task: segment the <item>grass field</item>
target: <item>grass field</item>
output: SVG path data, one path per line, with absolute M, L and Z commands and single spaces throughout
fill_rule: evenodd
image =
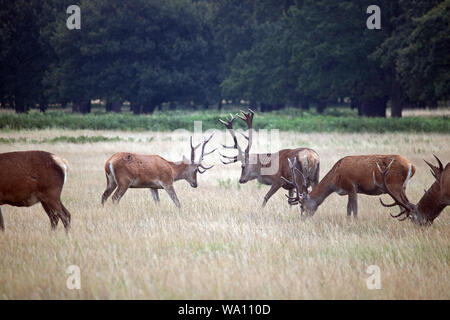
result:
M 70 113 L 66 110 L 50 110 L 45 113 L 33 111 L 27 114 L 17 114 L 11 111 L 4 110 L 0 111 L 0 131 L 19 130 L 60 129 L 76 130 L 80 129 L 93 130 L 113 130 L 142 132 L 149 131 L 172 131 L 178 129 L 193 130 L 195 122 L 201 122 L 203 130 L 224 128 L 217 119 L 225 116 L 230 112 L 235 112 L 244 106 L 240 106 L 221 111 L 213 110 L 195 110 L 156 111 L 152 114 L 136 116 L 128 112 L 118 114 L 114 113 L 105 113 L 104 110 L 94 109 L 92 113 L 86 115 Z M 405 111 L 405 118 L 378 118 L 358 117 L 356 110 L 340 107 L 333 107 L 325 110 L 324 114 L 317 114 L 314 110 L 308 111 L 290 108 L 264 113 L 258 112 L 254 120 L 254 129 L 276 129 L 280 130 L 306 133 L 325 132 L 353 133 L 357 132 L 372 133 L 399 132 L 407 132 L 446 133 L 450 132 L 450 108 L 442 108 L 435 110 L 419 110 Z M 241 128 L 245 127 L 245 122 L 236 122 L 235 127 Z
M 215 167 L 199 177 L 199 188 L 193 189 L 184 180 L 174 184 L 183 208 L 178 211 L 165 192 L 160 192 L 161 204 L 156 207 L 147 189 L 129 190 L 116 207 L 110 201 L 102 208 L 99 200 L 106 184 L 103 166 L 110 155 L 117 151 L 157 153 L 171 160 L 178 160 L 189 151 L 188 136 L 159 132 L 136 132 L 51 129 L 53 130 L 1 132 L 1 137 L 10 143 L 0 144 L 0 152 L 38 149 L 50 151 L 66 158 L 70 164 L 69 175 L 61 197 L 72 215 L 72 228 L 67 235 L 60 224 L 56 232 L 51 232 L 48 218 L 40 205 L 29 208 L 2 207 L 7 231 L 0 234 L 0 299 L 60 299 L 73 298 L 96 299 L 109 298 L 130 299 L 371 299 L 450 299 L 450 206 L 446 209 L 430 228 L 419 228 L 407 221 L 399 222 L 388 215 L 398 209 L 381 207 L 377 197 L 359 196 L 359 216 L 357 220 L 346 217 L 347 198 L 334 194 L 327 199 L 311 219 L 301 220 L 298 208 L 290 209 L 282 190 L 273 196 L 264 210 L 259 209 L 262 199 L 268 188 L 253 181 L 241 186 L 237 182 L 240 172 L 240 165 L 221 166 L 217 155 L 212 156 L 207 163 L 215 163 Z M 422 159 L 433 161 L 432 153 L 436 153 L 446 164 L 450 159 L 450 134 L 376 133 L 307 133 L 281 132 L 281 148 L 307 146 L 315 149 L 321 157 L 321 178 L 338 159 L 346 155 L 378 153 L 396 153 L 404 155 L 416 165 L 417 170 L 408 187 L 407 196 L 415 203 L 434 180 Z M 79 266 L 81 273 L 81 290 L 69 290 L 66 286 L 66 269 L 71 265 Z M 368 265 L 379 265 L 381 273 L 381 290 L 369 290 L 366 285 Z M 88 139 L 83 143 L 73 143 L 80 136 L 104 136 L 112 140 Z M 254 151 L 267 151 L 262 143 Z M 223 143 L 216 136 L 210 144 Z M 61 136 L 74 138 L 57 140 Z

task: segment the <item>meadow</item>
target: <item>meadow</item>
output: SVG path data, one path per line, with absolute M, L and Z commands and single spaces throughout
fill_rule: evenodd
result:
M 179 211 L 164 191 L 160 192 L 161 204 L 155 205 L 148 189 L 129 189 L 117 207 L 109 200 L 103 208 L 99 201 L 106 185 L 104 162 L 116 151 L 127 151 L 152 154 L 157 153 L 170 160 L 180 160 L 183 154 L 189 155 L 189 137 L 183 133 L 53 129 L 38 130 L 9 130 L 1 132 L 0 152 L 40 149 L 50 151 L 67 159 L 71 167 L 63 190 L 62 201 L 72 214 L 72 227 L 67 235 L 60 224 L 56 232 L 51 232 L 48 218 L 40 204 L 30 208 L 2 207 L 7 231 L 0 233 L 0 299 L 450 299 L 450 210 L 448 206 L 430 228 L 419 228 L 408 221 L 400 222 L 390 217 L 389 212 L 396 213 L 398 208 L 383 208 L 376 197 L 359 195 L 359 218 L 346 217 L 347 198 L 333 194 L 327 199 L 312 218 L 301 219 L 299 207 L 289 208 L 282 189 L 270 199 L 265 210 L 259 207 L 268 188 L 253 181 L 239 186 L 240 165 L 221 165 L 217 152 L 205 161 L 216 165 L 198 178 L 199 188 L 193 189 L 183 180 L 174 184 L 182 207 Z M 282 131 L 280 135 L 280 148 L 305 146 L 315 149 L 321 157 L 321 178 L 342 156 L 360 154 L 402 154 L 416 164 L 417 172 L 408 185 L 407 194 L 411 202 L 417 202 L 434 180 L 422 159 L 434 161 L 432 154 L 436 153 L 446 163 L 450 158 L 449 133 L 306 133 Z M 365 272 L 370 264 L 380 267 L 381 290 L 369 290 L 365 281 L 370 275 Z M 69 265 L 78 265 L 81 273 L 81 290 L 71 290 L 66 287 Z M 265 152 L 271 146 L 255 142 L 252 152 Z M 217 134 L 210 143 L 211 147 L 224 142 Z
M 10 111 L 0 111 L 0 131 L 6 131 L 52 129 L 84 130 L 110 130 L 143 132 L 148 131 L 172 131 L 178 129 L 194 130 L 195 122 L 201 122 L 202 130 L 215 129 L 220 129 L 224 127 L 216 120 L 231 112 L 235 113 L 239 108 L 227 106 L 224 110 L 159 110 L 150 115 L 134 115 L 127 110 L 123 110 L 122 113 L 108 113 L 100 106 L 94 105 L 93 112 L 87 115 L 77 114 L 72 114 L 69 109 L 51 109 L 45 113 L 34 110 L 25 114 L 17 114 Z M 405 110 L 403 118 L 376 118 L 358 117 L 356 110 L 336 106 L 327 108 L 323 114 L 319 114 L 313 109 L 307 111 L 291 108 L 280 109 L 276 111 L 261 113 L 254 119 L 254 129 L 274 129 L 304 133 L 325 132 L 336 132 L 343 133 L 366 132 L 378 133 L 393 132 L 409 132 L 446 133 L 450 132 L 450 108 L 446 107 L 433 110 Z M 242 122 L 236 122 L 235 127 L 243 129 L 246 124 Z

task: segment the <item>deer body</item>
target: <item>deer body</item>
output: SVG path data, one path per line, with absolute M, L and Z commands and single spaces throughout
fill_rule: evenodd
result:
M 158 189 L 165 189 L 177 207 L 181 207 L 173 185 L 174 182 L 180 180 L 186 180 L 193 188 L 197 188 L 197 172 L 203 173 L 212 167 L 204 167 L 201 163 L 204 156 L 213 152 L 204 153 L 204 148 L 206 144 L 212 136 L 203 142 L 202 151 L 198 164 L 194 161 L 195 155 L 195 149 L 200 146 L 193 147 L 191 142 L 191 163 L 186 160 L 178 162 L 171 162 L 158 155 L 148 155 L 120 152 L 114 154 L 105 162 L 105 172 L 107 180 L 107 186 L 102 196 L 102 206 L 115 189 L 117 189 L 112 198 L 114 203 L 118 203 L 122 197 L 129 188 L 150 188 L 155 203 L 159 203 L 159 198 Z
M 23 151 L 21 152 L 12 152 L 0 154 L 0 206 L 5 204 L 20 207 L 29 207 L 40 202 L 49 217 L 52 229 L 55 229 L 60 218 L 63 223 L 66 230 L 70 227 L 70 213 L 61 202 L 60 197 L 64 183 L 66 179 L 68 168 L 68 161 L 55 155 L 44 151 Z M 0 229 L 4 231 L 4 225 L 2 213 L 0 208 Z
M 242 184 L 254 179 L 256 179 L 259 183 L 272 186 L 271 188 L 264 198 L 263 202 L 263 206 L 265 206 L 270 197 L 281 188 L 288 190 L 292 196 L 294 189 L 290 184 L 283 181 L 281 177 L 291 177 L 290 170 L 287 159 L 293 160 L 295 158 L 300 159 L 298 167 L 304 174 L 307 180 L 307 187 L 311 187 L 313 188 L 318 184 L 319 176 L 319 156 L 314 150 L 306 148 L 299 148 L 295 149 L 284 149 L 279 151 L 278 154 L 250 154 L 249 168 L 243 169 L 239 182 Z M 263 169 L 272 166 L 272 159 L 278 159 L 278 171 L 273 174 L 263 174 Z
M 313 215 L 317 209 L 329 195 L 335 192 L 340 195 L 348 195 L 347 215 L 349 216 L 353 213 L 354 217 L 357 217 L 357 194 L 378 195 L 386 193 L 375 181 L 381 180 L 379 172 L 376 176 L 378 162 L 386 165 L 393 159 L 395 159 L 391 169 L 391 175 L 388 177 L 387 182 L 393 192 L 400 198 L 406 197 L 404 194 L 408 181 L 415 174 L 415 166 L 407 159 L 399 155 L 363 155 L 359 156 L 351 156 L 345 157 L 339 160 L 312 191 L 308 193 L 304 180 L 301 188 L 297 185 L 297 197 L 290 197 L 290 204 L 300 203 L 303 209 L 309 215 Z M 291 185 L 295 185 L 294 181 Z
M 284 177 L 291 177 L 288 159 L 292 162 L 294 158 L 299 159 L 296 163 L 297 169 L 302 172 L 306 182 L 306 188 L 310 187 L 315 187 L 318 183 L 319 178 L 320 162 L 318 154 L 313 150 L 308 148 L 284 149 L 276 153 L 262 154 L 250 154 L 250 150 L 252 143 L 252 122 L 254 113 L 250 108 L 248 113 L 242 111 L 243 116 L 237 115 L 237 117 L 245 121 L 248 127 L 248 136 L 243 135 L 248 141 L 247 149 L 243 152 L 238 143 L 232 124 L 236 118 L 232 115 L 229 121 L 219 120 L 228 130 L 233 138 L 234 142 L 233 146 L 223 146 L 226 148 L 238 150 L 238 156 L 231 156 L 222 155 L 223 157 L 232 160 L 227 162 L 222 161 L 225 165 L 239 161 L 242 163 L 242 169 L 239 181 L 242 184 L 255 179 L 259 182 L 266 185 L 271 185 L 270 189 L 264 198 L 262 205 L 264 207 L 269 199 L 274 194 L 281 188 L 288 189 L 291 197 L 294 191 L 294 186 L 284 180 Z M 278 161 L 278 163 L 273 163 L 273 161 Z

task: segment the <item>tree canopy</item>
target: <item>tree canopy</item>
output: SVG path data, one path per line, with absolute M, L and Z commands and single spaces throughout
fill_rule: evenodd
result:
M 81 29 L 69 30 L 66 25 L 68 1 L 44 0 L 36 2 L 0 0 L 0 103 L 22 113 L 37 106 L 44 112 L 48 104 L 72 105 L 73 111 L 90 112 L 90 100 L 100 99 L 110 105 L 128 101 L 134 114 L 151 112 L 164 104 L 177 108 L 221 106 L 222 99 L 247 102 L 262 111 L 280 108 L 287 105 L 304 109 L 315 103 L 320 113 L 328 104 L 346 98 L 364 116 L 385 116 L 388 104 L 394 116 L 401 116 L 402 108 L 413 106 L 435 107 L 439 101 L 447 101 L 450 96 L 450 39 L 450 0 L 378 1 L 382 29 L 367 29 L 366 22 L 371 1 L 291 0 L 129 0 L 80 0 L 79 5 L 81 12 Z

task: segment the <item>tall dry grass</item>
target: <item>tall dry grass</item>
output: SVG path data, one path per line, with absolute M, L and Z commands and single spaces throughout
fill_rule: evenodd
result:
M 380 206 L 377 197 L 359 196 L 359 217 L 357 221 L 346 217 L 347 198 L 334 194 L 325 201 L 313 218 L 302 221 L 297 207 L 290 210 L 282 190 L 273 196 L 264 210 L 259 207 L 269 186 L 259 186 L 255 181 L 238 186 L 239 165 L 220 166 L 216 155 L 207 163 L 215 163 L 216 167 L 199 177 L 199 188 L 193 189 L 183 181 L 174 184 L 183 207 L 178 211 L 165 192 L 160 192 L 161 202 L 159 208 L 154 204 L 149 191 L 144 189 L 128 190 L 117 207 L 110 202 L 102 209 L 99 200 L 106 184 L 103 168 L 105 160 L 116 151 L 156 153 L 173 160 L 181 159 L 181 154 L 189 151 L 187 137 L 180 134 L 106 132 L 47 130 L 39 131 L 2 133 L 3 137 L 53 137 L 61 135 L 98 135 L 143 138 L 154 136 L 153 141 L 145 143 L 127 142 L 84 144 L 41 144 L 0 145 L 0 152 L 37 149 L 53 152 L 66 158 L 70 164 L 69 175 L 61 198 L 72 214 L 72 229 L 67 235 L 60 224 L 56 232 L 51 232 L 49 220 L 40 205 L 29 208 L 2 207 L 7 231 L 0 234 L 0 299 L 42 299 L 114 299 L 323 299 L 449 299 L 450 223 L 448 207 L 430 228 L 419 228 L 406 221 L 399 222 L 389 216 L 390 209 Z M 338 159 L 346 155 L 378 153 L 400 153 L 414 162 L 418 169 L 406 190 L 410 200 L 416 202 L 434 180 L 422 159 L 433 160 L 432 153 L 436 153 L 446 162 L 450 161 L 449 135 L 431 134 L 303 134 L 281 133 L 282 147 L 308 146 L 314 148 L 321 156 L 321 178 Z M 81 290 L 69 290 L 66 286 L 66 269 L 71 265 L 79 265 L 81 272 Z M 369 290 L 366 285 L 368 265 L 379 265 L 381 272 L 381 290 Z M 215 137 L 211 144 L 222 142 Z

